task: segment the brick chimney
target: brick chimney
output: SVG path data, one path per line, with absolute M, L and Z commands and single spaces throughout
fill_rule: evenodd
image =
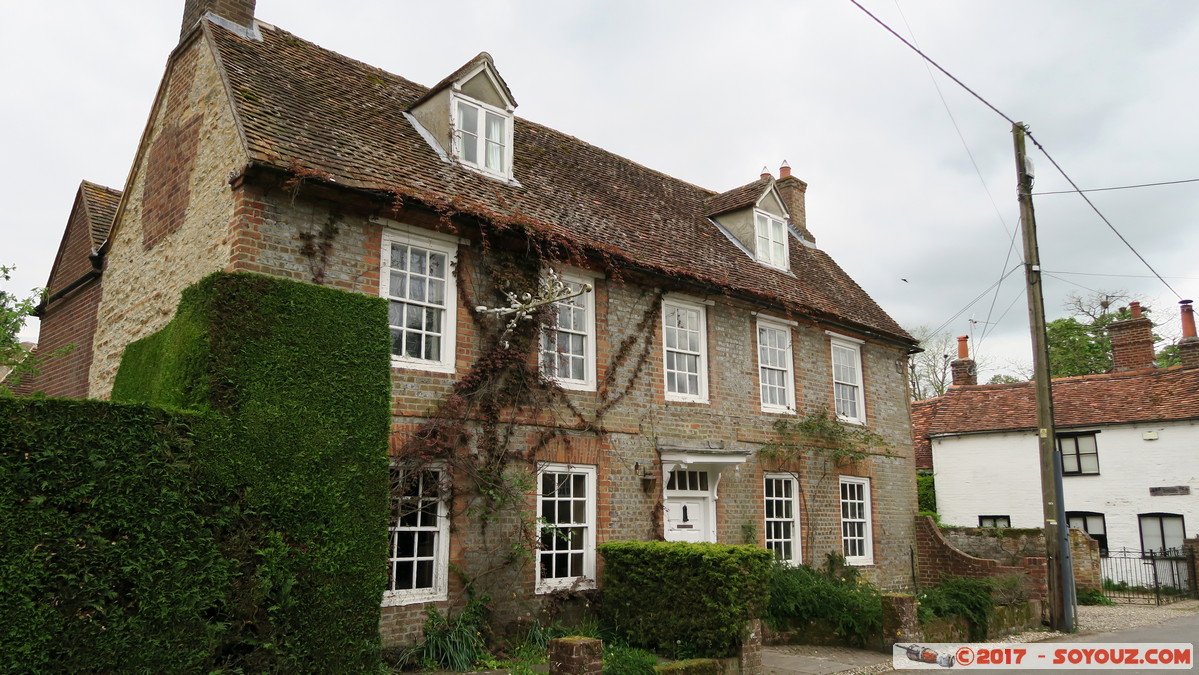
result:
M 1191 300 L 1180 300 L 1182 336 L 1178 344 L 1181 364 L 1185 368 L 1194 368 L 1199 367 L 1199 337 L 1197 337 L 1195 320 Z
M 957 336 L 958 346 L 958 358 L 950 363 L 952 378 L 952 386 L 968 386 L 977 384 L 976 362 L 969 358 L 968 335 Z
M 806 183 L 791 175 L 791 169 L 785 160 L 779 170 L 779 178 L 775 184 L 790 215 L 790 222 L 793 228 L 809 241 L 814 243 L 815 239 L 806 226 L 806 216 L 805 197 L 807 185 Z
M 191 33 L 205 13 L 210 12 L 240 26 L 248 27 L 253 23 L 256 0 L 185 0 L 183 18 L 180 36 L 180 42 Z
M 1146 317 L 1142 316 L 1142 310 L 1139 302 L 1131 302 L 1129 306 L 1132 315 L 1130 319 L 1109 324 L 1107 328 L 1111 343 L 1114 372 L 1118 372 L 1150 367 L 1154 365 L 1155 360 L 1154 343 L 1152 332 L 1152 322 Z

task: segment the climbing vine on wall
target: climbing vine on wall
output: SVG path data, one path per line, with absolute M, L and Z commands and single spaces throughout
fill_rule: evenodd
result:
M 844 423 L 826 409 L 818 411 L 796 419 L 780 419 L 773 425 L 779 436 L 778 441 L 765 444 L 758 453 L 763 458 L 782 461 L 794 459 L 808 454 L 826 458 L 836 464 L 859 461 L 873 454 L 886 454 L 890 447 L 883 438 L 864 427 Z
M 595 410 L 581 410 L 552 379 L 545 377 L 538 367 L 541 331 L 554 325 L 558 313 L 547 290 L 562 286 L 546 282 L 547 270 L 578 260 L 572 252 L 522 230 L 521 237 L 485 235 L 471 245 L 460 249 L 456 279 L 461 305 L 469 308 L 479 355 L 414 432 L 399 432 L 397 462 L 408 467 L 443 466 L 462 490 L 457 494 L 446 484 L 455 513 L 468 515 L 489 530 L 487 545 L 499 556 L 478 556 L 484 559 L 499 559 L 500 567 L 530 559 L 538 547 L 539 524 L 534 520 L 517 515 L 527 512 L 527 496 L 534 491 L 533 478 L 538 454 L 552 444 L 570 451 L 571 437 L 603 435 L 605 414 L 632 390 L 649 360 L 662 292 L 644 294 L 645 309 L 630 332 L 616 347 L 605 376 L 598 384 Z M 476 579 L 490 570 L 462 570 Z M 496 311 L 515 303 L 523 309 L 515 312 Z

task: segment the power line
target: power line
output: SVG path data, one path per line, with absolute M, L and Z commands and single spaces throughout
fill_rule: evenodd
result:
M 1137 257 L 1154 275 L 1164 285 L 1178 298 L 1182 299 L 1181 295 L 1165 280 L 1131 244 L 1083 192 L 1032 134 L 1031 130 L 1025 127 L 1025 132 L 1028 137 L 1053 165 L 1079 195 L 1111 230 Z
M 1062 176 L 1099 217 L 1154 275 L 1164 285 L 1179 298 L 1183 298 L 1146 260 L 1101 212 L 1033 135 L 1026 125 L 1020 124 L 1024 129 L 1026 135 Z M 873 20 L 957 84 L 1010 124 L 1016 127 L 1018 123 L 1008 116 L 945 69 L 864 7 L 856 0 L 849 1 L 857 7 Z
M 1002 118 L 1013 125 L 1017 123 L 942 67 L 940 65 L 870 12 L 856 0 L 849 1 L 856 6 L 881 26 L 918 54 L 930 64 L 936 68 Z
M 925 64 L 926 70 L 959 139 L 969 158 L 979 180 L 1003 228 L 1009 239 L 1009 247 L 999 272 L 1001 276 L 1011 260 L 1014 250 L 1016 236 L 1018 231 L 1008 227 L 1002 213 L 988 187 L 975 158 L 929 65 L 926 59 Z M 899 0 L 894 0 L 896 8 L 914 44 L 919 44 L 912 28 L 899 4 Z M 1002 286 L 997 283 L 987 311 L 986 324 L 991 318 L 995 310 L 995 306 Z M 984 328 L 983 337 L 987 334 L 988 329 Z
M 1180 180 L 1111 187 L 1080 190 L 1050 191 L 1042 192 L 1036 192 L 1030 193 L 1035 196 L 1044 195 L 1072 194 L 1079 192 L 1095 192 L 1121 190 L 1160 186 L 1182 184 L 1195 182 L 1199 182 L 1199 179 L 1186 179 Z
M 1023 262 L 1014 266 L 995 282 L 989 286 L 967 304 L 960 310 L 935 329 L 930 332 L 931 335 L 938 334 L 967 311 L 975 304 L 985 296 L 995 287 L 1002 283 L 1004 279 L 1023 266 Z
M 1056 270 L 1043 270 L 1043 273 L 1049 274 L 1049 273 L 1065 275 L 1093 276 L 1106 277 L 1129 278 L 1144 278 L 1148 279 L 1157 278 L 1153 275 L 1141 275 L 1123 274 L 1101 273 L 1072 272 Z M 1199 280 L 1199 277 L 1190 277 L 1171 275 L 1166 278 L 1185 280 Z

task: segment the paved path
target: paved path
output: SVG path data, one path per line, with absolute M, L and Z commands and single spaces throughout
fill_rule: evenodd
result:
M 1192 600 L 1164 606 L 1148 606 L 1080 607 L 1079 620 L 1080 633 L 1070 635 L 1040 631 L 1034 631 L 996 639 L 991 642 L 1029 642 L 1046 640 L 1068 643 L 1124 642 L 1135 643 L 1158 642 L 1182 642 L 1199 643 L 1199 601 Z M 762 654 L 764 675 L 831 675 L 835 673 L 877 673 L 891 670 L 892 654 L 861 649 L 809 646 L 773 646 L 764 648 Z M 1013 673 L 1066 672 L 1061 670 L 1051 671 L 1022 670 L 1018 671 L 980 670 L 971 669 L 971 672 Z M 1135 670 L 1121 670 L 1122 674 L 1140 672 Z M 1153 670 L 1144 672 L 1161 673 L 1170 671 Z

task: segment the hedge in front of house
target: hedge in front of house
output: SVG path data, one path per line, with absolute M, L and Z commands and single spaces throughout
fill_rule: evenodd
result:
M 237 566 L 221 553 L 218 538 L 237 529 L 236 497 L 196 468 L 191 433 L 206 422 L 201 416 L 176 414 L 144 406 L 93 401 L 0 399 L 0 535 L 0 663 L 23 672 L 209 672 L 220 663 L 212 645 L 221 642 L 227 626 L 213 620 L 225 604 Z
M 262 520 L 260 529 L 221 544 L 243 567 L 229 619 L 240 625 L 240 642 L 229 649 L 245 652 L 251 669 L 338 671 L 377 667 L 379 607 L 386 579 L 388 462 L 387 451 L 390 416 L 390 352 L 386 302 L 379 299 L 258 275 L 217 273 L 185 290 L 175 318 L 160 332 L 128 346 L 114 387 L 113 399 L 208 411 L 222 421 L 199 443 L 196 459 L 228 488 L 241 492 L 246 506 Z
M 598 547 L 605 560 L 602 606 L 604 619 L 633 645 L 650 649 L 671 657 L 721 657 L 733 655 L 746 635 L 749 621 L 760 616 L 768 599 L 773 552 L 750 546 L 736 546 L 708 543 L 662 542 L 609 542 Z

